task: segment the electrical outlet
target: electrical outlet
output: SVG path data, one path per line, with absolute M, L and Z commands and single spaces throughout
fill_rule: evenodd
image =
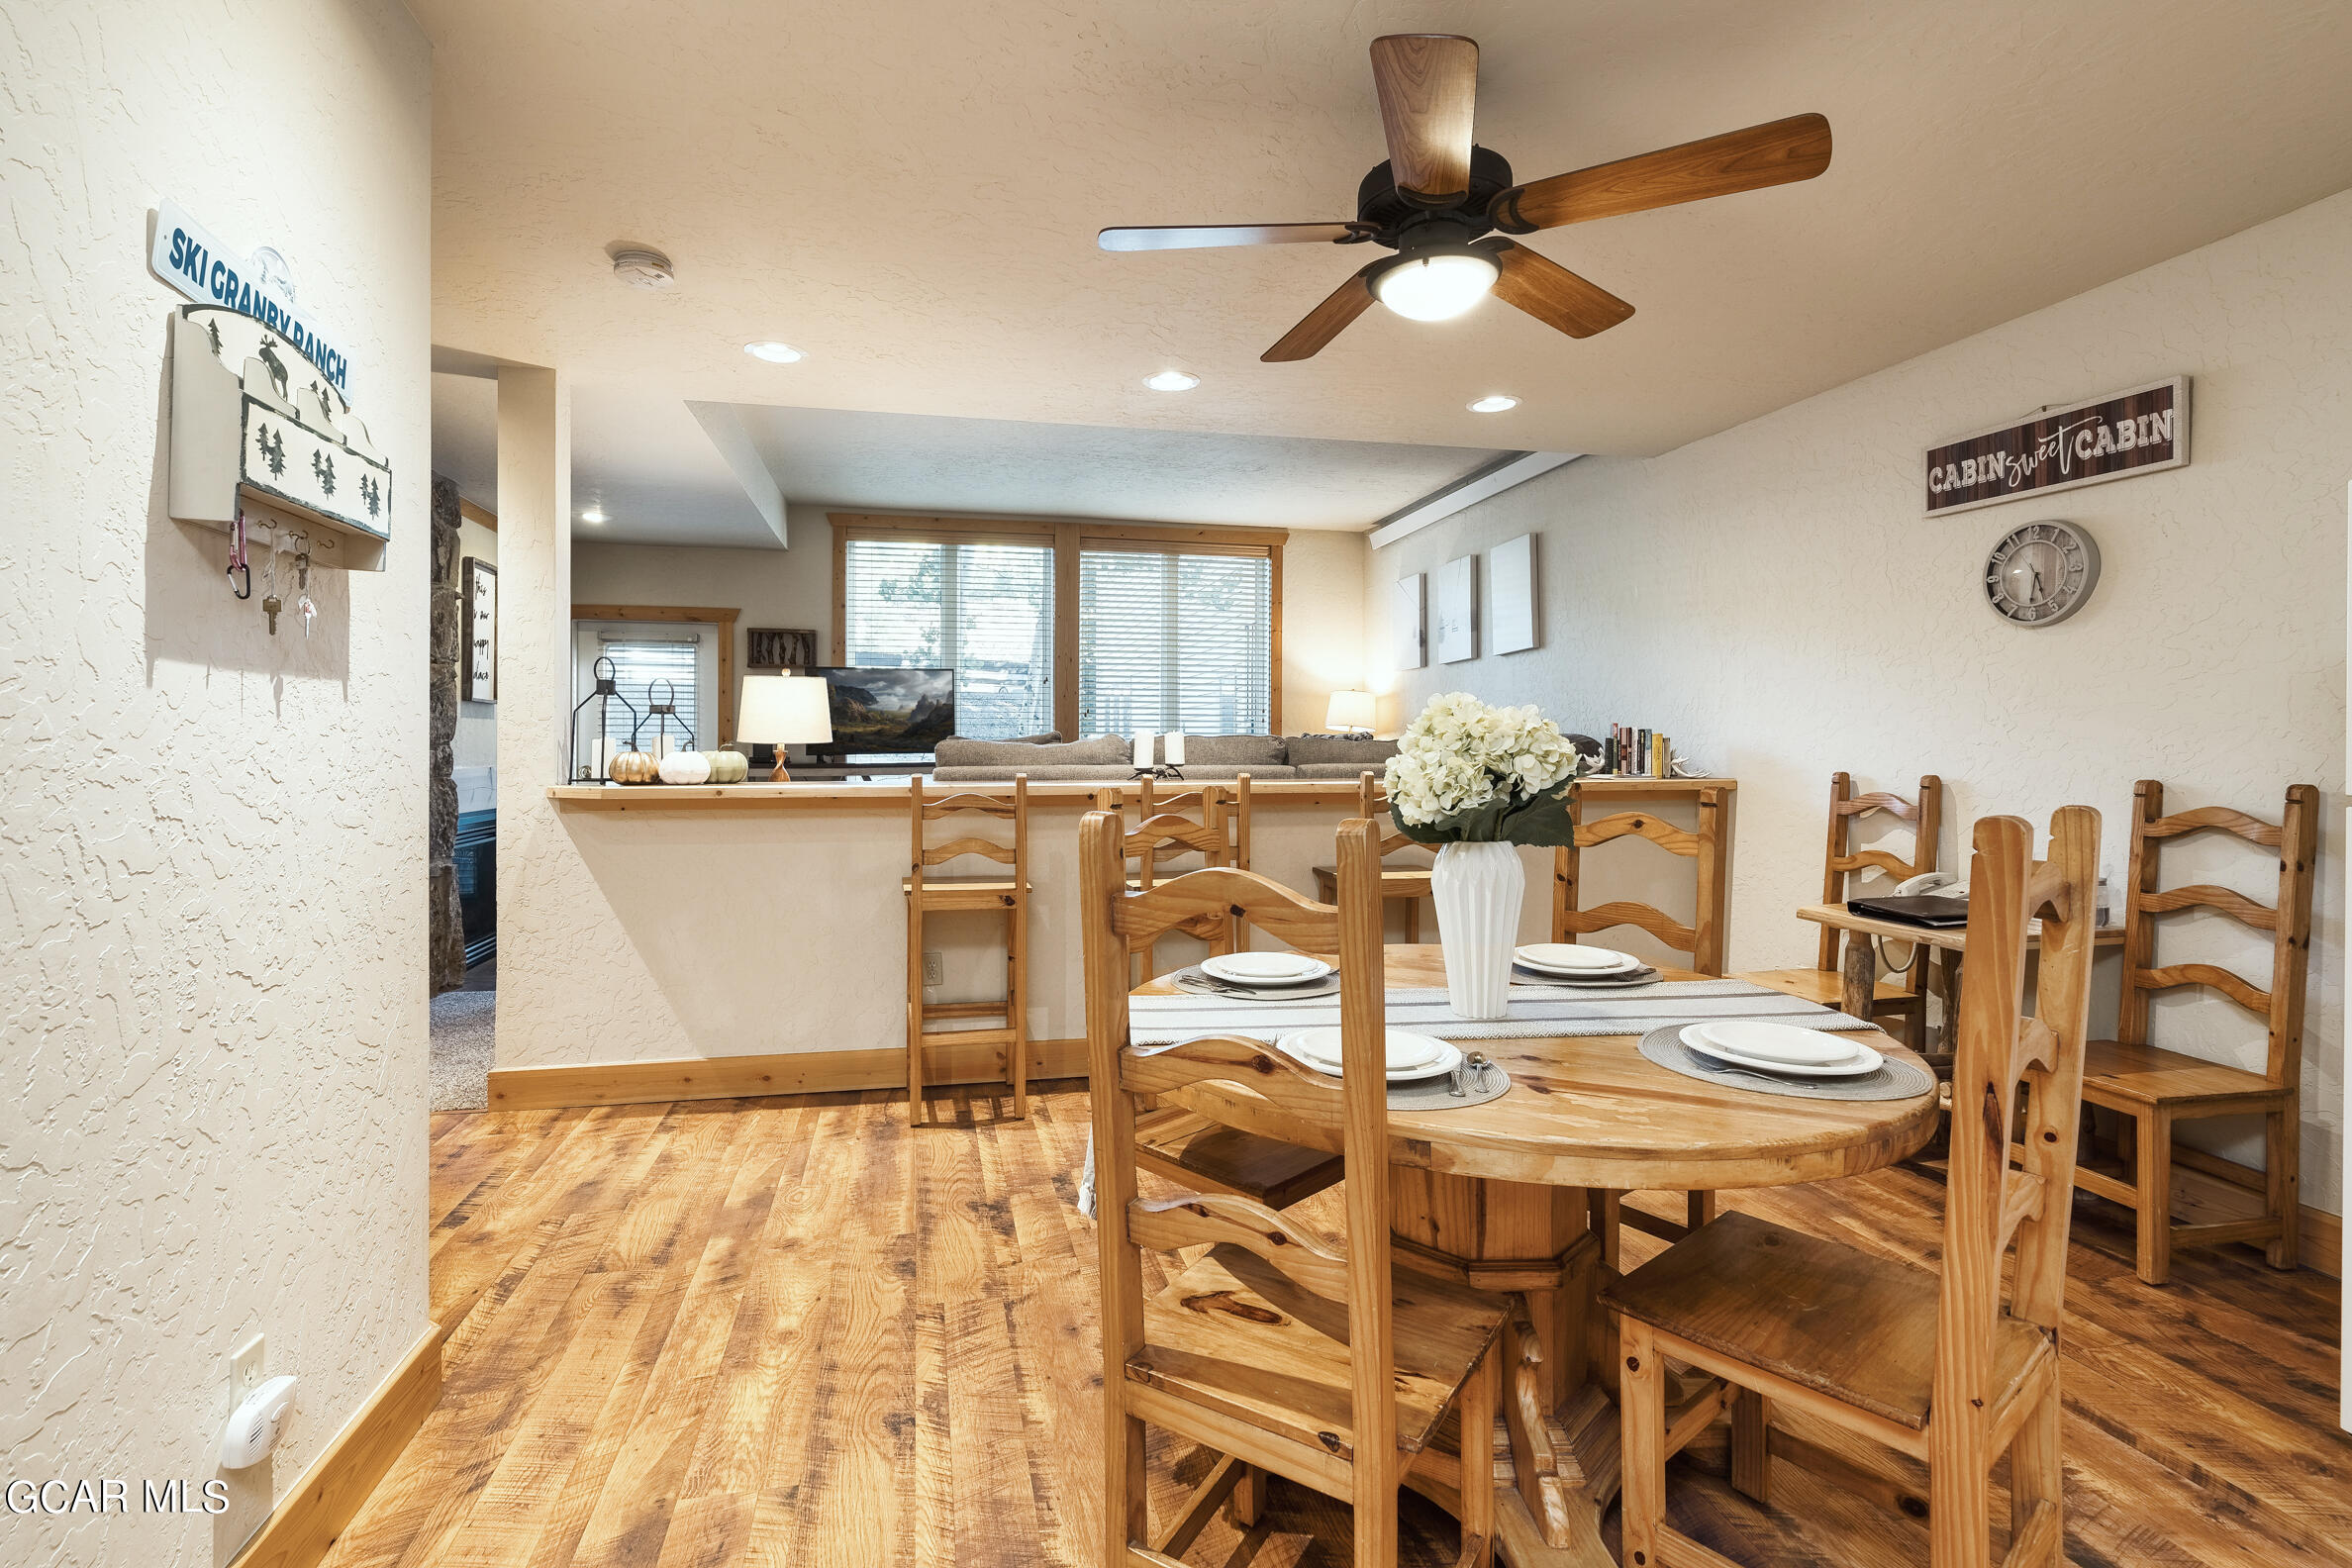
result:
M 928 949 L 923 952 L 923 984 L 928 987 L 943 985 L 943 950 Z
M 231 1353 L 231 1404 L 233 1408 L 258 1388 L 264 1380 L 265 1352 L 265 1337 L 258 1332 Z

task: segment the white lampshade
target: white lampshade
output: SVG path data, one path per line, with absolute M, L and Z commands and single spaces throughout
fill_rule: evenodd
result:
M 1358 690 L 1334 691 L 1330 697 L 1325 721 L 1326 729 L 1332 731 L 1371 731 L 1375 722 L 1375 698 L 1371 692 Z
M 741 707 L 735 726 L 738 739 L 775 745 L 829 743 L 833 739 L 830 719 L 830 686 L 823 678 L 802 676 L 747 676 L 743 682 Z

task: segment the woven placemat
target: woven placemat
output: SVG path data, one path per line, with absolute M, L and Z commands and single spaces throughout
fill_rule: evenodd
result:
M 1651 1029 L 1640 1038 L 1638 1049 L 1643 1058 L 1679 1074 L 1704 1081 L 1760 1093 L 1817 1100 L 1860 1101 L 1902 1100 L 1934 1091 L 1935 1076 L 1923 1065 L 1888 1053 L 1880 1069 L 1865 1075 L 1835 1079 L 1794 1080 L 1719 1063 L 1692 1052 L 1679 1037 L 1684 1025 L 1671 1025 Z
M 1490 1061 L 1482 1072 L 1465 1073 L 1463 1093 L 1457 1097 L 1453 1092 L 1454 1073 L 1447 1072 L 1421 1079 L 1393 1082 L 1388 1085 L 1387 1103 L 1390 1110 L 1425 1111 L 1467 1108 L 1500 1099 L 1511 1090 L 1511 1080 L 1503 1067 Z M 1289 1059 L 1320 1073 L 1323 1068 L 1279 1044 L 1274 1047 Z M 1465 1059 L 1476 1052 L 1464 1051 Z

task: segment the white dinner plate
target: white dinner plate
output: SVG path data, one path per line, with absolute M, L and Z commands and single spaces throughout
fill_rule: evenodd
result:
M 1683 1028 L 1679 1035 L 1686 1047 L 1709 1058 L 1766 1074 L 1805 1078 L 1858 1077 L 1877 1070 L 1883 1063 L 1883 1056 L 1873 1048 L 1857 1041 L 1853 1043 L 1854 1054 L 1851 1058 L 1831 1063 L 1795 1063 L 1746 1057 L 1728 1047 L 1714 1044 L 1701 1032 L 1702 1025 Z
M 1520 963 L 1543 972 L 1566 975 L 1603 975 L 1625 972 L 1642 967 L 1640 959 L 1621 951 L 1568 943 L 1529 943 L 1515 948 L 1515 955 Z
M 1769 1022 L 1746 1020 L 1708 1021 L 1696 1026 L 1702 1037 L 1714 1045 L 1734 1050 L 1746 1058 L 1797 1064 L 1821 1064 L 1843 1062 L 1853 1057 L 1856 1041 L 1826 1031 Z
M 1272 951 L 1248 951 L 1213 956 L 1203 960 L 1200 966 L 1203 972 L 1219 980 L 1254 986 L 1279 986 L 1313 983 L 1334 972 L 1330 964 L 1304 954 Z
M 1462 1060 L 1460 1051 L 1448 1041 L 1412 1031 L 1391 1029 L 1386 1036 L 1390 1063 L 1386 1076 L 1390 1082 L 1413 1081 L 1451 1072 Z M 1340 1075 L 1340 1029 L 1334 1026 L 1294 1031 L 1279 1038 L 1277 1047 L 1316 1070 L 1333 1076 Z
M 1536 969 L 1523 963 L 1514 963 L 1514 979 L 1520 982 L 1590 990 L 1626 989 L 1658 982 L 1660 975 L 1654 967 L 1644 965 L 1628 970 L 1595 974 L 1566 974 Z

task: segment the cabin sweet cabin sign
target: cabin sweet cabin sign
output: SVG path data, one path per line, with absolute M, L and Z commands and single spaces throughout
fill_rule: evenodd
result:
M 2176 377 L 2092 401 L 2042 413 L 2031 419 L 1967 437 L 1927 449 L 1924 464 L 1924 510 L 1931 515 L 1951 513 L 2184 465 L 2189 457 L 2188 378 Z

